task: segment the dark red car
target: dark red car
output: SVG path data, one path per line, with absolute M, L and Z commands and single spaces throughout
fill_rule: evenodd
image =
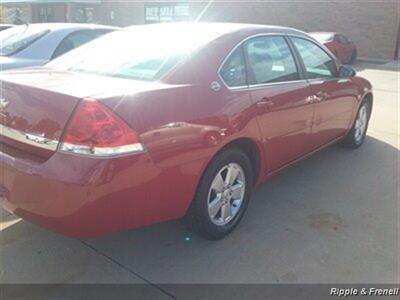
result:
M 357 57 L 357 50 L 356 46 L 349 38 L 344 35 L 338 33 L 328 32 L 315 32 L 309 34 L 313 37 L 318 41 L 329 49 L 342 63 L 349 64 L 353 64 Z
M 351 148 L 358 148 L 364 140 L 372 107 L 371 85 L 364 79 L 356 77 L 352 69 L 341 66 L 329 52 L 308 35 L 298 30 L 281 27 L 233 24 L 182 23 L 138 26 L 109 34 L 71 52 L 42 68 L 9 71 L 1 74 L 1 184 L 2 204 L 8 211 L 49 229 L 71 236 L 90 237 L 173 219 L 183 218 L 195 230 L 210 239 L 221 238 L 233 230 L 244 214 L 254 186 L 304 157 L 339 141 Z

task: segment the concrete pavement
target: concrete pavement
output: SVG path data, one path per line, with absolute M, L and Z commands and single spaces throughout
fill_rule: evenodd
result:
M 186 231 L 178 221 L 171 222 L 91 240 L 82 241 L 56 235 L 1 211 L 0 254 L 0 283 L 143 283 L 148 284 L 179 283 L 400 283 L 399 206 L 399 74 L 398 63 L 393 66 L 362 64 L 356 66 L 361 76 L 365 76 L 373 83 L 375 92 L 374 109 L 366 142 L 359 150 L 353 151 L 333 146 L 300 163 L 260 186 L 256 191 L 241 225 L 226 239 L 216 242 L 206 241 Z M 155 286 L 154 295 L 166 295 Z

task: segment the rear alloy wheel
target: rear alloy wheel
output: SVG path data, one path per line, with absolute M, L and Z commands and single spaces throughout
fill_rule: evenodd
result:
M 215 157 L 205 172 L 202 178 L 196 195 L 185 219 L 186 223 L 190 228 L 206 238 L 213 240 L 222 238 L 231 232 L 237 226 L 245 211 L 252 191 L 253 180 L 251 164 L 247 156 L 240 149 L 228 149 Z
M 236 215 L 240 209 L 241 205 L 242 205 L 245 192 L 246 181 L 243 169 L 237 163 L 230 163 L 222 168 L 217 174 L 214 179 L 209 190 L 208 197 L 208 210 L 209 216 L 212 222 L 217 225 L 220 226 L 228 224 Z
M 356 119 L 352 128 L 348 134 L 345 138 L 342 144 L 346 147 L 355 149 L 361 146 L 365 139 L 366 134 L 368 127 L 370 115 L 370 103 L 364 100 L 359 109 Z

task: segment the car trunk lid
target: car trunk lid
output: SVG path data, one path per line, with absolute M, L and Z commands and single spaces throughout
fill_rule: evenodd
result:
M 129 94 L 150 89 L 154 87 L 152 83 L 78 73 L 42 68 L 35 69 L 24 69 L 5 72 L 0 75 L 0 142 L 7 145 L 42 156 L 49 157 L 56 151 L 64 130 L 78 103 L 84 98 L 104 99 L 112 96 Z

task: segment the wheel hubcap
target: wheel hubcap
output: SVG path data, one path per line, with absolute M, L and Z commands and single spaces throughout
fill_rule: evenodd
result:
M 215 177 L 211 185 L 208 195 L 208 211 L 211 221 L 215 224 L 220 226 L 228 224 L 237 214 L 242 204 L 245 193 L 245 175 L 243 170 L 237 163 L 230 163 L 222 168 Z
M 364 105 L 360 108 L 359 112 L 355 125 L 355 132 L 354 134 L 355 140 L 358 144 L 359 143 L 362 141 L 364 134 L 366 130 L 368 118 L 367 117 L 367 109 L 366 105 Z

